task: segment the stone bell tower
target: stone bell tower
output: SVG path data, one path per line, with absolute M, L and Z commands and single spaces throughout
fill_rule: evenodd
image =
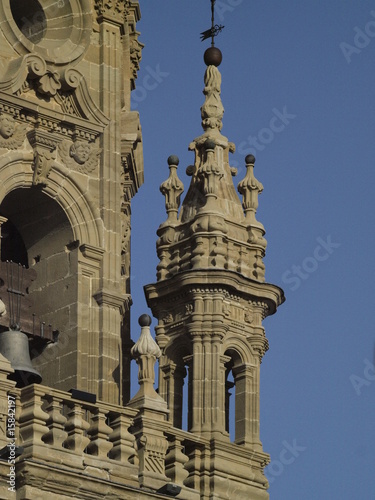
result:
M 174 427 L 182 427 L 186 410 L 188 431 L 208 442 L 205 453 L 187 446 L 185 452 L 190 458 L 186 466 L 190 474 L 184 484 L 204 491 L 204 498 L 235 498 L 266 499 L 268 483 L 263 471 L 270 457 L 263 452 L 259 431 L 259 384 L 261 359 L 269 346 L 262 323 L 267 316 L 273 314 L 285 298 L 280 287 L 265 282 L 265 268 L 263 262 L 266 246 L 264 226 L 256 219 L 258 196 L 264 188 L 254 176 L 254 156 L 246 156 L 246 176 L 237 186 L 242 198 L 242 205 L 237 195 L 232 180 L 237 171 L 230 167 L 229 154 L 236 148 L 221 132 L 224 111 L 220 96 L 221 77 L 218 67 L 221 61 L 221 52 L 213 46 L 205 52 L 206 70 L 204 80 L 205 101 L 201 109 L 203 133 L 188 146 L 195 154 L 194 165 L 187 167 L 187 174 L 191 176 L 190 186 L 179 211 L 183 186 L 177 175 L 178 157 L 168 157 L 170 176 L 159 188 L 166 198 L 167 219 L 158 229 L 157 251 L 160 261 L 157 268 L 157 283 L 145 286 L 148 303 L 158 321 L 156 339 L 161 350 L 159 381 L 159 393 L 168 403 L 170 421 Z M 232 427 L 236 428 L 234 439 L 231 443 L 229 432 Z M 235 423 L 229 420 L 234 405 Z M 208 496 L 214 491 L 216 496 Z
M 118 404 L 129 400 L 130 334 L 129 330 L 130 286 L 130 201 L 143 181 L 142 138 L 138 113 L 130 111 L 130 94 L 135 85 L 142 47 L 135 27 L 140 15 L 138 0 L 109 1 L 99 0 L 3 0 L 0 5 L 0 221 L 2 225 L 1 260 L 12 260 L 34 270 L 36 276 L 28 291 L 33 306 L 30 312 L 39 320 L 27 330 L 34 364 L 43 377 L 43 384 L 65 391 L 74 388 L 92 393 L 103 401 Z M 50 322 L 56 333 L 55 337 L 43 335 Z M 6 303 L 6 290 L 0 288 L 0 298 Z

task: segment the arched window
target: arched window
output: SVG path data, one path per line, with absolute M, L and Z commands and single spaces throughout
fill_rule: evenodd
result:
M 162 356 L 160 363 L 159 386 L 159 393 L 166 401 L 170 410 L 169 419 L 172 423 L 174 427 L 186 430 L 190 429 L 191 425 L 189 417 L 190 414 L 189 409 L 191 406 L 191 386 L 189 378 L 189 372 L 190 356 L 186 356 L 187 349 L 181 349 L 181 345 L 177 352 L 166 349 L 166 354 Z
M 229 358 L 225 365 L 226 370 L 225 391 L 225 411 L 226 429 L 230 434 L 231 440 L 238 444 L 252 444 L 260 442 L 259 439 L 259 364 L 246 362 L 241 357 L 235 349 L 227 349 L 224 355 Z
M 74 305 L 77 301 L 78 277 L 78 242 L 75 242 L 71 226 L 66 214 L 59 204 L 36 187 L 19 188 L 12 191 L 4 198 L 0 206 L 0 214 L 5 220 L 1 228 L 2 235 L 1 244 L 1 260 L 11 260 L 35 270 L 36 277 L 29 287 L 28 299 L 31 303 L 29 314 L 34 314 L 41 322 L 42 328 L 52 325 L 52 329 L 60 332 L 58 347 L 51 346 L 54 353 L 51 357 L 39 356 L 44 345 L 39 344 L 36 337 L 31 343 L 30 348 L 36 367 L 41 373 L 44 383 L 54 385 L 63 379 L 68 380 L 72 375 L 70 367 L 76 354 L 74 343 L 77 335 L 72 333 L 77 327 L 76 309 Z M 69 336 L 70 345 L 66 340 L 66 348 L 62 348 L 62 341 Z M 40 326 L 39 322 L 32 332 L 26 332 L 38 335 L 37 330 Z

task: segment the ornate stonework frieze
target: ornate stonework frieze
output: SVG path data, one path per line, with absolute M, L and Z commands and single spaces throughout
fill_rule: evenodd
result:
M 140 68 L 140 62 L 142 58 L 142 50 L 144 46 L 138 39 L 140 33 L 136 31 L 129 34 L 130 40 L 130 57 L 131 71 L 134 79 L 137 79 L 137 75 Z
M 105 18 L 110 17 L 110 18 L 119 22 L 124 22 L 126 16 L 128 12 L 128 8 L 129 2 L 122 0 L 95 0 L 95 9 L 97 12 L 98 16 L 101 16 Z

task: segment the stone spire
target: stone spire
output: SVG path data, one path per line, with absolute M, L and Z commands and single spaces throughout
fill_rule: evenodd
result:
M 237 272 L 257 281 L 264 281 L 264 266 L 262 260 L 265 254 L 266 245 L 264 226 L 257 221 L 255 216 L 258 203 L 258 196 L 264 188 L 255 178 L 253 172 L 255 158 L 250 154 L 246 159 L 247 174 L 237 187 L 243 197 L 242 206 L 231 178 L 238 172 L 229 165 L 229 153 L 235 152 L 235 146 L 221 133 L 224 110 L 221 99 L 221 75 L 218 69 L 222 58 L 220 50 L 213 46 L 206 51 L 204 59 L 207 66 L 204 78 L 204 90 L 205 100 L 201 108 L 203 134 L 194 139 L 188 147 L 195 153 L 195 163 L 187 168 L 187 174 L 191 176 L 191 183 L 178 216 L 179 200 L 183 187 L 176 173 L 178 158 L 172 155 L 168 160 L 170 167 L 170 178 L 162 184 L 160 190 L 165 195 L 168 218 L 160 227 L 158 233 L 160 237 L 157 247 L 160 260 L 157 277 L 162 280 L 178 272 L 188 269 L 208 268 L 225 269 Z
M 215 46 L 205 52 L 204 102 L 201 108 L 203 133 L 192 141 L 189 147 L 195 154 L 194 164 L 186 169 L 192 181 L 178 213 L 183 186 L 177 175 L 178 158 L 173 156 L 168 159 L 170 175 L 160 188 L 166 199 L 167 220 L 158 227 L 157 251 L 160 260 L 157 269 L 157 283 L 145 286 L 148 304 L 157 320 L 156 339 L 161 351 L 159 367 L 159 394 L 168 404 L 168 419 L 175 428 L 182 428 L 185 416 L 189 433 L 200 438 L 203 448 L 187 447 L 189 477 L 183 483 L 190 488 L 201 484 L 202 497 L 228 498 L 228 494 L 240 498 L 268 499 L 268 483 L 262 471 L 270 459 L 263 451 L 259 430 L 260 426 L 259 392 L 261 359 L 269 347 L 262 322 L 267 316 L 273 314 L 284 299 L 282 289 L 265 282 L 265 270 L 263 262 L 266 246 L 264 226 L 256 219 L 258 196 L 264 188 L 253 173 L 255 159 L 251 154 L 246 157 L 246 175 L 238 185 L 241 201 L 232 182 L 237 171 L 230 166 L 229 155 L 236 147 L 221 133 L 224 109 L 220 97 L 221 76 L 218 69 L 222 56 Z M 230 421 L 232 405 L 235 411 L 235 422 Z M 232 442 L 228 432 L 233 429 Z M 203 486 L 202 477 L 208 478 Z

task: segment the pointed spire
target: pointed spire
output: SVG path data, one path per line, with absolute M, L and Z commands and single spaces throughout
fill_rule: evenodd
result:
M 167 220 L 161 224 L 157 232 L 159 239 L 157 243 L 157 250 L 160 261 L 157 267 L 157 281 L 167 279 L 182 271 L 193 269 L 223 269 L 240 273 L 247 277 L 261 282 L 265 280 L 262 260 L 265 254 L 266 242 L 264 238 L 265 231 L 263 225 L 255 219 L 259 195 L 264 187 L 255 177 L 253 171 L 255 158 L 251 155 L 246 156 L 246 176 L 238 185 L 238 189 L 243 199 L 241 203 L 232 178 L 236 173 L 236 169 L 230 167 L 229 154 L 235 151 L 235 146 L 222 133 L 224 109 L 221 99 L 221 75 L 218 68 L 222 60 L 221 51 L 216 47 L 211 47 L 204 53 L 204 60 L 207 67 L 204 76 L 204 102 L 201 108 L 203 134 L 195 138 L 188 147 L 195 153 L 194 165 L 187 167 L 187 175 L 191 176 L 191 183 L 178 213 L 183 186 L 177 175 L 178 158 L 172 155 L 168 160 L 170 175 L 160 188 L 166 199 Z
M 201 108 L 202 127 L 205 133 L 193 141 L 193 144 L 202 145 L 206 139 L 210 139 L 214 140 L 215 144 L 220 145 L 224 147 L 228 147 L 228 139 L 220 134 L 223 125 L 222 120 L 224 112 L 224 108 L 221 99 L 221 75 L 218 68 L 222 61 L 222 52 L 216 47 L 211 47 L 205 51 L 204 57 L 204 61 L 207 66 L 204 77 L 204 82 L 205 86 L 203 92 L 205 96 L 205 101 Z M 190 145 L 188 149 L 194 149 L 194 146 Z

